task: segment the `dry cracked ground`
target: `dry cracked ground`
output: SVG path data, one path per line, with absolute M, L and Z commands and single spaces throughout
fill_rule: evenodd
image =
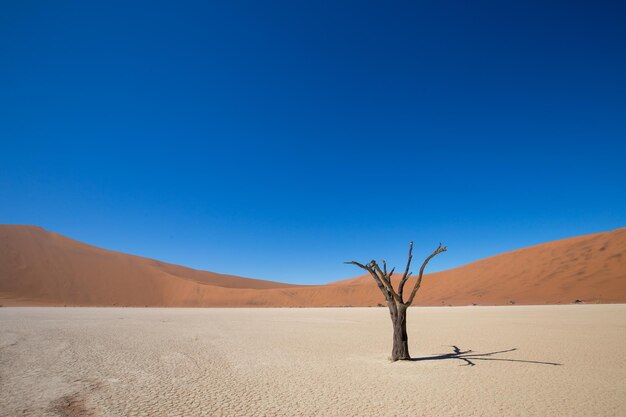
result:
M 0 308 L 0 416 L 368 416 L 626 416 L 626 305 L 574 305 L 566 306 L 461 307 L 411 308 L 408 319 L 411 353 L 418 361 L 389 363 L 391 324 L 385 308 L 265 309 L 19 308 Z

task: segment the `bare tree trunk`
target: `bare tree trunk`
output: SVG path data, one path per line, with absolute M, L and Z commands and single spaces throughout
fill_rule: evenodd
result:
M 393 340 L 392 355 L 391 357 L 392 361 L 405 360 L 409 360 L 410 356 L 408 346 L 408 339 L 406 327 L 406 311 L 408 306 L 403 304 L 398 304 L 395 309 L 395 315 L 393 311 L 391 315 L 393 326 Z

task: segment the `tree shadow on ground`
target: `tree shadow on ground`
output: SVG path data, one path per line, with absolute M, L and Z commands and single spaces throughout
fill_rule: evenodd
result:
M 476 353 L 471 350 L 462 351 L 459 347 L 452 345 L 453 352 L 451 353 L 427 357 L 410 358 L 410 361 L 420 362 L 420 361 L 443 360 L 459 360 L 465 362 L 465 363 L 458 366 L 475 366 L 474 361 L 498 361 L 515 362 L 547 365 L 560 366 L 560 363 L 537 361 L 515 359 L 495 358 L 491 356 L 516 351 L 517 347 L 511 349 L 486 353 Z

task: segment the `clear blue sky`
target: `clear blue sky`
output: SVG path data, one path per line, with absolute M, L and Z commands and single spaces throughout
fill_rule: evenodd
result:
M 626 226 L 626 8 L 623 2 L 334 2 L 168 2 L 2 1 L 0 19 L 0 223 L 35 224 L 95 245 L 207 270 L 298 283 L 320 283 L 354 276 L 361 272 L 341 262 L 384 257 L 395 264 L 403 262 L 409 240 L 415 240 L 418 259 L 443 241 L 450 251 L 433 262 L 433 270 L 444 269 L 531 244 Z

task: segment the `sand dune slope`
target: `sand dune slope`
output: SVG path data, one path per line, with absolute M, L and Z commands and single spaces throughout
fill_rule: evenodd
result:
M 26 226 L 2 225 L 0 229 L 0 297 L 24 304 L 112 305 L 144 306 L 197 305 L 196 300 L 212 299 L 207 291 L 211 290 L 218 295 L 221 289 L 247 289 L 288 288 L 289 284 L 279 283 L 195 270 L 154 260 L 107 250 L 85 244 L 38 227 Z
M 523 304 L 546 304 L 569 303 L 577 299 L 587 302 L 626 302 L 626 227 L 614 231 L 583 236 L 551 242 L 501 254 L 446 271 L 427 275 L 415 301 L 419 305 L 462 305 L 474 303 L 482 305 L 498 305 L 510 303 Z M 377 290 L 369 277 L 363 276 L 358 278 L 334 284 L 340 286 L 369 287 L 374 294 Z
M 370 277 L 363 276 L 327 285 L 315 286 L 301 286 L 251 279 L 196 270 L 139 257 L 97 248 L 33 226 L 1 225 L 0 230 L 0 303 L 6 305 L 181 306 L 278 306 L 374 306 L 384 301 Z M 587 302 L 626 302 L 626 228 L 618 230 L 551 242 L 490 257 L 455 269 L 427 275 L 415 304 L 424 305 L 462 305 L 475 303 L 481 305 L 570 303 L 578 299 Z

